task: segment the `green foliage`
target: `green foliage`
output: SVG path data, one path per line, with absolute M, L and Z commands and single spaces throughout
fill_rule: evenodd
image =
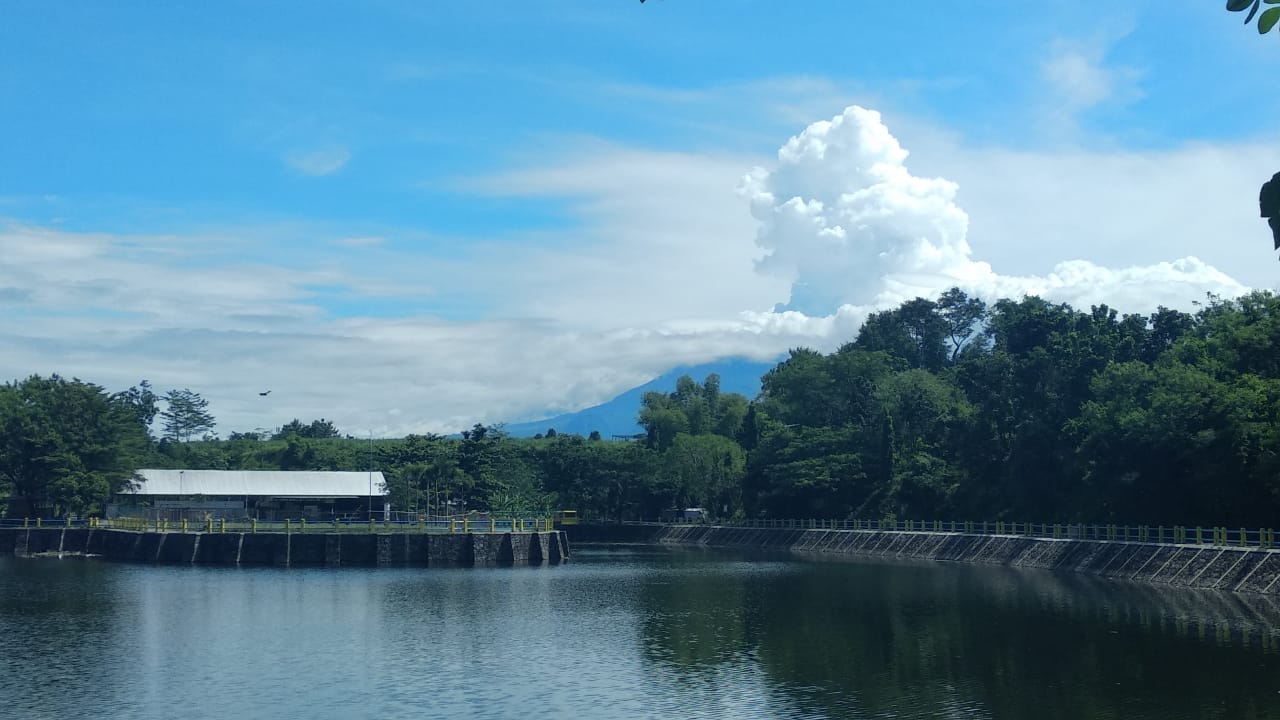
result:
M 671 496 L 670 507 L 704 507 L 718 517 L 731 517 L 741 508 L 741 489 L 746 463 L 745 452 L 734 440 L 720 435 L 692 435 L 678 434 L 664 457 L 665 489 Z
M 341 436 L 339 430 L 332 422 L 322 418 L 315 420 L 308 424 L 304 424 L 296 418 L 283 426 L 273 435 L 272 439 L 282 440 L 292 435 L 302 438 L 317 439 L 333 438 Z
M 136 406 L 120 395 L 110 396 L 99 386 L 55 375 L 45 378 L 35 375 L 21 382 L 0 386 L 0 488 L 9 499 L 10 516 L 80 514 L 100 511 L 110 495 L 130 483 L 139 458 L 144 454 L 148 438 Z
M 931 301 L 918 298 L 904 304 L 895 310 L 872 313 L 864 324 L 854 345 L 858 349 L 869 351 L 880 351 L 904 360 L 912 367 L 936 371 L 941 369 L 947 359 L 946 340 L 949 333 L 964 333 L 964 329 L 958 326 L 954 327 L 940 314 L 938 305 Z M 962 305 L 955 309 L 958 315 L 964 315 L 966 306 Z M 970 322 L 971 329 L 976 320 Z
M 125 404 L 133 411 L 138 422 L 144 429 L 149 429 L 159 411 L 159 398 L 153 391 L 149 382 L 144 379 L 137 385 L 114 396 L 116 400 Z
M 679 434 L 695 435 L 714 434 L 733 439 L 739 432 L 747 411 L 748 401 L 744 396 L 735 393 L 721 394 L 719 375 L 711 373 L 700 386 L 689 375 L 680 376 L 674 393 L 647 392 L 643 397 L 638 421 L 646 430 L 648 447 L 664 451 L 670 449 Z
M 1252 22 L 1262 4 L 1274 5 L 1280 4 L 1280 0 L 1227 0 L 1226 7 L 1228 11 L 1235 12 L 1249 11 L 1244 22 L 1246 25 Z M 1260 34 L 1267 34 L 1280 23 L 1280 8 L 1269 8 L 1258 17 L 1257 29 Z

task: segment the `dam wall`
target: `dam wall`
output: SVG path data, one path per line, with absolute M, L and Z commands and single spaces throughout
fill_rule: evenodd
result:
M 989 564 L 1067 571 L 1101 577 L 1249 593 L 1280 594 L 1280 549 L 1200 544 L 1181 544 L 946 532 L 784 528 L 752 528 L 693 525 L 627 525 L 579 525 L 568 528 L 572 542 L 601 543 L 662 544 L 771 549 L 801 552 L 884 558 L 899 558 Z
M 113 561 L 170 564 L 349 567 L 492 567 L 560 564 L 568 559 L 568 543 L 562 531 L 491 533 L 344 533 L 143 532 L 107 528 L 0 528 L 0 553 L 26 557 L 73 555 L 99 557 Z

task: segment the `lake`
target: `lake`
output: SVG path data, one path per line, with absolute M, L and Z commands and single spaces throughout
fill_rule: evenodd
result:
M 1269 597 L 1209 593 L 1005 568 L 931 563 L 852 562 L 689 549 L 575 548 L 572 563 L 557 567 L 490 569 L 298 569 L 138 566 L 77 559 L 0 559 L 0 718 L 398 718 L 402 717 L 765 718 L 1280 718 L 1280 607 Z

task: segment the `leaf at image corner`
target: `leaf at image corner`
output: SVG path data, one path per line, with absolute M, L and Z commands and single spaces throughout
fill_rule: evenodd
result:
M 1280 8 L 1272 8 L 1263 12 L 1258 22 L 1258 29 L 1260 34 L 1265 34 L 1274 28 L 1280 20 Z

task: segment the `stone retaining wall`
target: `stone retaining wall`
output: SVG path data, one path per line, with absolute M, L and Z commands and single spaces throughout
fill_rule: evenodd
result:
M 1178 545 L 1115 541 L 1058 539 L 1008 535 L 975 535 L 952 533 L 851 530 L 742 528 L 699 525 L 578 525 L 569 529 L 573 542 L 668 544 L 769 548 L 809 552 L 980 563 L 1062 570 L 1099 576 L 1191 587 L 1255 593 L 1280 594 L 1280 550 L 1203 545 Z
M 62 554 L 96 556 L 119 561 L 171 564 L 312 566 L 365 566 L 466 567 L 558 564 L 568 559 L 567 544 L 562 532 L 422 534 L 232 533 L 164 533 L 82 528 L 0 528 L 0 553 L 26 557 Z

